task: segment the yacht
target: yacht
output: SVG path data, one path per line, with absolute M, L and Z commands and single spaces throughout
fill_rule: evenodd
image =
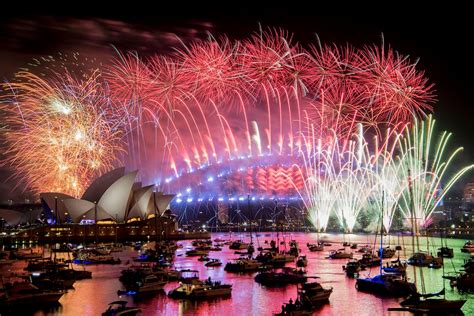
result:
M 248 249 L 249 245 L 248 243 L 244 243 L 242 240 L 238 240 L 233 242 L 229 245 L 229 249 L 235 250 L 239 250 Z
M 30 252 L 12 252 L 11 256 L 14 258 L 21 260 L 27 259 L 25 260 L 32 259 L 39 259 L 43 257 L 41 253 L 39 253 L 33 252 L 32 248 Z
M 306 282 L 307 278 L 303 270 L 299 270 L 291 268 L 284 268 L 279 271 L 261 272 L 254 277 L 256 282 L 266 286 L 282 286 L 290 284 L 294 284 Z
M 295 256 L 292 255 L 279 253 L 271 251 L 263 251 L 257 255 L 256 260 L 271 265 L 284 265 L 285 263 L 292 262 L 295 260 Z
M 298 296 L 300 297 L 300 301 L 304 303 L 306 302 L 314 306 L 328 301 L 331 294 L 333 290 L 332 287 L 327 289 L 322 287 L 320 283 L 316 282 L 309 283 L 304 283 L 300 289 L 298 289 Z
M 371 253 L 364 253 L 359 261 L 361 267 L 371 267 L 380 266 L 381 264 L 381 259 Z
M 360 253 L 371 253 L 372 251 L 372 247 L 371 247 L 367 245 L 364 245 L 362 246 L 358 249 L 359 254 Z
M 332 259 L 352 259 L 353 257 L 353 253 L 351 252 L 345 252 L 345 249 L 340 249 L 338 250 L 334 250 L 330 252 L 328 257 Z
M 382 259 L 387 259 L 391 258 L 395 255 L 396 251 L 396 250 L 389 247 L 385 247 L 383 248 L 381 247 L 378 252 L 378 256 L 380 257 L 381 255 Z
M 472 241 L 468 240 L 470 241 L 466 241 L 466 242 L 462 248 L 461 247 L 461 252 L 470 253 L 474 253 L 474 243 L 472 243 Z
M 129 302 L 125 301 L 115 301 L 110 303 L 109 302 L 109 306 L 107 310 L 103 313 L 102 312 L 102 316 L 134 316 L 143 311 L 139 308 L 135 307 L 128 307 L 125 305 Z
M 435 259 L 433 256 L 427 253 L 419 252 L 417 252 L 412 255 L 407 261 L 408 264 L 416 266 L 425 267 L 430 265 Z
M 411 295 L 406 299 L 400 303 L 401 307 L 428 311 L 426 312 L 431 313 L 447 315 L 454 313 L 459 312 L 463 305 L 465 304 L 466 300 L 448 300 L 444 298 L 430 298 L 437 296 L 444 295 L 444 289 L 440 293 L 430 294 L 426 294 L 424 295 L 417 293 Z
M 322 251 L 324 250 L 324 246 L 323 243 L 312 244 L 308 243 L 307 244 L 308 249 L 312 252 L 317 252 Z
M 217 281 L 213 281 L 209 278 L 208 280 L 204 281 L 193 279 L 186 282 L 181 282 L 179 287 L 169 292 L 168 295 L 169 297 L 177 299 L 200 299 L 218 297 L 223 296 L 227 296 L 231 295 L 232 289 L 232 285 L 228 284 L 222 284 Z
M 205 266 L 208 267 L 214 267 L 221 266 L 222 264 L 222 262 L 218 259 L 210 259 L 206 264 L 205 262 Z
M 126 290 L 136 292 L 137 294 L 154 292 L 163 290 L 164 286 L 167 282 L 161 280 L 156 276 L 152 274 L 145 277 L 140 281 L 137 282 L 133 285 L 131 286 Z
M 5 307 L 15 307 L 19 308 L 27 306 L 34 306 L 34 307 L 47 305 L 52 304 L 57 304 L 60 298 L 63 296 L 64 292 L 62 291 L 54 291 L 42 290 L 32 284 L 28 282 L 21 282 L 12 284 L 8 283 L 4 285 L 5 292 L 0 295 L 0 308 Z
M 251 272 L 259 270 L 259 269 L 263 264 L 260 262 L 256 260 L 252 259 L 237 259 L 239 260 L 229 262 L 226 264 L 224 270 L 228 272 Z
M 194 249 L 186 251 L 186 256 L 201 256 L 208 255 L 209 251 L 210 250 L 203 250 Z
M 372 277 L 362 278 L 358 278 L 356 282 L 356 289 L 363 292 L 367 292 L 377 294 L 384 296 L 399 297 L 407 296 L 411 294 L 416 293 L 416 287 L 414 283 L 408 281 L 405 276 L 397 274 L 382 274 L 384 273 Z
M 387 273 L 398 274 L 405 275 L 406 273 L 407 265 L 404 261 L 403 263 L 399 260 L 401 259 L 396 259 L 398 260 L 393 261 L 390 263 L 387 262 L 386 266 L 383 267 L 382 270 Z

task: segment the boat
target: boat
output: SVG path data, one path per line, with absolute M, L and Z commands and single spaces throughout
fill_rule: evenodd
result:
M 121 262 L 120 258 L 114 258 L 113 256 L 109 255 L 98 255 L 85 252 L 87 253 L 79 254 L 78 257 L 73 260 L 73 263 L 78 264 L 86 264 L 84 265 L 93 264 L 120 264 Z
M 201 299 L 219 297 L 226 296 L 230 296 L 232 291 L 232 285 L 228 284 L 221 284 L 221 282 L 216 281 L 212 281 L 210 277 L 206 281 L 196 280 L 196 279 L 185 282 L 181 282 L 179 287 L 169 292 L 168 295 L 170 298 L 179 299 Z
M 448 300 L 445 298 L 432 298 L 430 297 L 440 296 L 446 294 L 444 289 L 438 293 L 430 294 L 423 294 L 415 293 L 411 295 L 400 303 L 401 306 L 406 308 L 419 309 L 428 311 L 428 313 L 432 313 L 441 314 L 445 315 L 454 313 L 459 312 L 463 305 L 465 304 L 466 300 Z
M 433 260 L 433 261 L 429 263 L 428 268 L 434 269 L 438 269 L 442 268 L 443 264 L 441 261 L 437 260 Z
M 282 305 L 281 312 L 273 313 L 273 315 L 284 316 L 288 315 L 297 316 L 307 316 L 314 315 L 315 309 L 323 304 L 327 303 L 332 292 L 332 288 L 326 289 L 322 287 L 318 282 L 314 282 L 312 283 L 307 283 L 303 284 L 301 288 L 299 288 L 297 294 L 297 298 L 294 303 L 291 297 L 288 303 Z
M 211 259 L 204 265 L 207 267 L 212 267 L 221 266 L 222 264 L 222 262 L 218 259 Z
M 296 262 L 296 266 L 299 267 L 306 267 L 308 263 L 306 255 L 303 255 L 299 257 L 298 258 Z
M 473 241 L 468 240 L 470 241 L 466 241 L 464 245 L 461 249 L 461 252 L 468 253 L 474 253 L 474 243 L 471 242 Z
M 201 250 L 194 249 L 186 251 L 186 256 L 201 256 L 208 255 L 209 251 L 210 250 Z
M 201 256 L 201 257 L 197 259 L 199 261 L 206 262 L 210 260 L 210 258 L 206 255 L 205 255 Z
M 307 243 L 307 245 L 308 249 L 312 252 L 316 252 L 323 251 L 324 249 L 324 247 L 323 243 L 313 244 Z
M 308 303 L 314 306 L 318 306 L 322 303 L 328 302 L 330 296 L 333 290 L 332 287 L 327 289 L 322 287 L 320 283 L 316 282 L 309 283 L 304 283 L 298 290 L 298 296 L 300 301 L 304 303 Z
M 387 273 L 398 274 L 404 275 L 406 274 L 407 264 L 404 262 L 402 263 L 399 258 L 397 260 L 393 261 L 390 263 L 387 262 L 386 266 L 383 267 L 382 270 Z
M 256 260 L 252 259 L 237 259 L 239 260 L 229 262 L 225 265 L 224 270 L 228 272 L 249 272 L 258 271 L 259 269 L 263 264 L 260 262 Z
M 212 240 L 208 239 L 202 239 L 200 240 L 194 240 L 192 243 L 193 246 L 198 246 L 203 244 L 212 245 Z
M 393 297 L 405 297 L 417 292 L 416 285 L 413 283 L 408 281 L 406 274 L 396 274 L 388 273 L 383 270 L 383 260 L 380 260 L 380 267 L 379 274 L 373 277 L 357 278 L 355 286 L 358 291 L 367 292 L 377 295 Z M 380 259 L 384 258 L 393 252 L 393 255 L 396 251 L 387 247 L 383 248 L 383 240 L 382 236 L 383 232 L 383 224 L 381 223 L 380 235 L 381 235 L 380 239 L 379 256 Z M 383 218 L 384 195 L 382 195 L 382 213 L 380 218 Z
M 384 247 L 386 248 L 380 248 L 378 252 L 379 257 L 383 257 L 381 258 L 386 259 L 392 258 L 395 255 L 396 251 L 396 250 L 389 247 Z
M 362 268 L 358 260 L 350 260 L 352 261 L 348 261 L 347 264 L 342 266 L 343 271 L 345 271 L 346 275 L 347 276 L 351 278 L 357 277 L 359 273 L 362 269 Z
M 360 247 L 357 252 L 362 253 L 370 253 L 372 252 L 372 248 L 371 247 L 367 245 L 364 245 Z
M 460 273 L 460 274 L 454 277 L 447 277 L 449 276 L 443 277 L 450 280 L 450 283 L 451 287 L 457 287 L 457 288 L 460 293 L 474 293 L 474 274 L 472 273 Z
M 141 312 L 141 308 L 135 307 L 128 307 L 125 305 L 129 302 L 125 301 L 115 301 L 110 303 L 109 302 L 109 306 L 107 310 L 103 313 L 102 312 L 102 316 L 134 316 Z
M 275 316 L 308 316 L 313 315 L 313 306 L 306 304 L 301 303 L 298 299 L 293 304 L 293 300 L 290 298 L 289 302 L 282 305 L 282 307 L 281 312 L 277 312 L 272 314 Z
M 220 238 L 218 238 L 214 239 L 214 242 L 217 243 L 224 243 L 228 241 L 228 240 Z
M 294 258 L 298 257 L 299 253 L 299 250 L 297 242 L 295 240 L 291 240 L 289 243 L 290 249 L 287 253 L 287 254 L 296 257 Z
M 287 254 L 274 252 L 272 251 L 262 251 L 256 256 L 256 260 L 263 263 L 271 265 L 283 265 L 286 263 L 292 262 L 295 260 L 295 256 Z
M 59 290 L 72 288 L 72 287 L 76 280 L 74 277 L 65 277 L 63 273 L 62 275 L 59 270 L 50 269 L 45 271 L 39 272 L 35 272 L 29 275 L 32 284 L 39 288 L 44 289 L 53 288 Z
M 383 273 L 373 277 L 361 278 L 356 279 L 356 289 L 363 292 L 367 292 L 383 296 L 398 297 L 405 297 L 411 294 L 416 293 L 416 287 L 414 283 L 408 281 L 406 277 L 398 274 L 393 274 Z
M 290 268 L 282 268 L 281 270 L 277 271 L 261 272 L 257 274 L 254 278 L 256 282 L 266 286 L 284 286 L 290 284 L 294 284 L 306 282 L 307 278 L 304 271 L 296 269 Z
M 199 280 L 199 271 L 197 270 L 185 269 L 177 271 L 179 272 L 179 276 L 178 280 L 181 282 L 189 282 L 192 280 Z
M 57 304 L 59 300 L 65 292 L 63 291 L 52 291 L 39 289 L 39 288 L 28 282 L 21 282 L 19 283 L 6 283 L 4 286 L 5 292 L 0 297 L 0 308 L 11 308 L 36 307 L 48 305 Z
M 439 257 L 448 258 L 452 258 L 454 257 L 454 253 L 453 248 L 445 247 L 440 247 L 442 248 L 438 248 L 438 251 L 437 256 Z
M 64 253 L 68 253 L 72 251 L 71 248 L 72 247 L 68 244 L 63 243 L 63 244 L 58 245 L 60 246 L 52 247 L 51 250 L 53 252 Z
M 32 248 L 29 253 L 27 252 L 16 252 L 12 251 L 11 255 L 12 259 L 26 260 L 31 259 L 39 259 L 43 257 L 44 256 L 40 253 L 35 252 L 34 253 Z
M 418 253 L 414 253 L 411 257 L 407 259 L 407 263 L 411 265 L 423 267 L 429 266 L 429 264 L 433 262 L 435 259 L 432 255 L 422 252 L 416 252 Z
M 54 261 L 48 258 L 49 259 L 33 259 L 28 261 L 27 267 L 24 268 L 25 271 L 37 271 L 47 269 L 55 269 L 64 268 L 68 265 L 64 262 L 58 261 Z
M 373 267 L 380 266 L 382 260 L 377 256 L 371 253 L 364 253 L 362 256 L 362 258 L 358 260 L 359 264 L 364 268 L 367 267 Z
M 127 292 L 129 293 L 133 292 L 137 294 L 149 293 L 153 292 L 162 291 L 166 282 L 161 280 L 156 276 L 152 274 L 151 274 L 134 283 L 134 284 L 129 285 L 127 288 Z
M 241 240 L 238 240 L 233 242 L 229 245 L 229 249 L 235 250 L 239 250 L 248 249 L 249 245 L 250 244 L 245 243 Z
M 331 259 L 352 259 L 353 257 L 353 253 L 351 252 L 345 252 L 345 249 L 341 248 L 343 249 L 335 250 L 331 251 L 328 256 Z
M 357 249 L 357 246 L 359 246 L 355 243 L 353 243 L 350 247 L 350 249 Z

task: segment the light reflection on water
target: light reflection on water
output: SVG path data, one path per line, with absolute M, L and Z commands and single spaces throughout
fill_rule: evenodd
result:
M 164 291 L 151 297 L 139 300 L 125 296 L 119 298 L 129 301 L 129 305 L 135 304 L 142 308 L 144 315 L 270 315 L 281 310 L 281 305 L 291 298 L 296 299 L 296 285 L 279 288 L 266 288 L 253 281 L 255 274 L 234 274 L 224 272 L 224 266 L 226 262 L 238 256 L 226 246 L 221 252 L 210 252 L 210 257 L 222 259 L 222 267 L 210 268 L 205 267 L 203 262 L 199 262 L 197 257 L 184 257 L 185 248 L 191 248 L 191 241 L 179 241 L 184 247 L 177 250 L 174 264 L 176 269 L 197 269 L 201 279 L 210 278 L 234 285 L 231 298 L 196 302 L 184 300 L 175 300 L 167 298 L 166 293 L 178 286 L 178 282 L 171 282 L 166 285 Z M 329 250 L 341 248 L 341 244 L 334 244 L 323 252 L 309 252 L 306 243 L 315 241 L 317 236 L 311 233 L 294 233 L 286 235 L 286 241 L 293 239 L 297 240 L 303 253 L 307 254 L 308 261 L 307 274 L 317 276 L 324 287 L 333 287 L 330 303 L 317 310 L 314 314 L 329 315 L 386 315 L 388 307 L 399 307 L 398 299 L 380 298 L 366 293 L 358 292 L 355 288 L 355 280 L 345 277 L 341 267 L 347 260 L 334 260 L 326 259 Z M 123 287 L 117 277 L 127 264 L 133 264 L 131 257 L 138 255 L 128 247 L 123 253 L 113 253 L 122 259 L 122 265 L 106 265 L 88 266 L 87 269 L 93 272 L 93 279 L 78 281 L 74 284 L 74 290 L 70 290 L 60 300 L 61 306 L 47 311 L 39 311 L 34 315 L 99 315 L 104 312 L 110 302 L 118 299 L 117 291 Z M 443 288 L 442 269 L 417 268 L 419 281 L 422 270 L 427 292 L 437 292 Z M 459 252 L 465 240 L 450 239 L 447 244 L 455 249 L 455 256 L 453 260 L 446 259 L 445 269 L 446 273 L 459 269 L 467 255 Z M 330 241 L 337 242 L 347 241 L 373 245 L 374 236 L 358 235 L 338 235 L 329 234 L 320 236 Z M 468 299 L 463 309 L 465 315 L 474 314 L 474 296 L 462 296 L 451 290 L 447 281 L 446 298 L 463 298 Z M 400 258 L 405 259 L 411 252 L 411 237 L 401 237 L 391 236 L 390 241 L 392 246 L 400 244 L 404 250 L 400 251 Z M 253 238 L 256 246 L 265 246 L 264 241 L 272 240 L 272 233 L 260 233 L 258 238 Z M 429 238 L 430 248 L 434 255 L 440 243 L 439 238 Z M 378 274 L 378 268 L 360 272 L 362 276 Z M 249 234 L 233 234 L 232 239 L 240 238 L 249 241 Z M 211 239 L 220 238 L 229 239 L 229 234 L 215 233 Z M 13 265 L 12 270 L 23 270 L 24 262 Z M 420 238 L 421 249 L 426 249 L 427 238 Z M 408 277 L 413 280 L 413 269 L 408 267 Z M 388 244 L 388 239 L 384 237 L 384 243 Z M 404 313 L 391 313 L 396 316 Z M 4 270 L 3 275 L 11 272 Z

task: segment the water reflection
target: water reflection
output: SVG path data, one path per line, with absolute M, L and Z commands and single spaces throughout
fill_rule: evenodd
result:
M 227 261 L 239 257 L 226 247 L 220 252 L 210 252 L 208 257 L 220 259 L 223 263 L 221 267 L 209 268 L 205 267 L 203 262 L 198 261 L 198 257 L 185 257 L 184 252 L 191 247 L 191 241 L 181 241 L 183 248 L 178 249 L 174 264 L 176 269 L 197 269 L 201 279 L 211 278 L 226 283 L 233 284 L 232 297 L 206 301 L 173 300 L 167 297 L 166 293 L 179 286 L 179 282 L 170 282 L 165 286 L 164 291 L 150 297 L 138 297 L 124 296 L 119 298 L 129 301 L 129 305 L 136 305 L 142 308 L 144 315 L 270 315 L 281 310 L 281 305 L 291 298 L 296 299 L 296 285 L 276 288 L 265 288 L 254 281 L 255 273 L 238 274 L 224 272 L 224 266 Z M 305 244 L 315 242 L 317 234 L 305 233 L 295 233 L 286 236 L 286 240 L 295 239 L 308 259 L 307 271 L 309 275 L 316 275 L 323 287 L 333 287 L 333 292 L 329 304 L 323 306 L 314 314 L 329 315 L 385 315 L 388 307 L 399 307 L 399 299 L 377 297 L 367 293 L 358 292 L 355 288 L 355 279 L 347 278 L 341 269 L 347 260 L 332 260 L 326 258 L 330 249 L 340 249 L 343 240 L 361 245 L 368 244 L 377 248 L 380 242 L 374 243 L 374 236 L 358 235 L 323 235 L 327 240 L 334 243 L 331 247 L 326 247 L 324 252 L 309 252 Z M 100 315 L 107 307 L 108 303 L 118 299 L 117 291 L 123 288 L 118 279 L 127 262 L 132 265 L 132 257 L 137 256 L 137 252 L 129 248 L 122 252 L 113 254 L 121 258 L 122 265 L 100 265 L 86 267 L 93 272 L 93 279 L 77 281 L 74 285 L 75 290 L 70 290 L 60 300 L 61 306 L 49 310 L 39 311 L 34 315 L 64 315 L 68 316 L 85 315 Z M 420 281 L 423 277 L 426 292 L 437 292 L 443 288 L 442 269 L 416 268 L 418 287 L 421 291 Z M 445 271 L 449 273 L 459 269 L 467 255 L 460 252 L 464 240 L 448 240 L 448 245 L 455 249 L 455 259 L 445 259 Z M 390 236 L 384 238 L 384 244 L 401 245 L 403 250 L 399 251 L 400 259 L 406 259 L 411 253 L 411 237 Z M 269 247 L 263 241 L 271 241 L 272 233 L 263 233 L 254 239 L 255 246 Z M 469 299 L 463 309 L 465 315 L 474 314 L 474 299 Z M 470 298 L 451 290 L 447 281 L 446 298 Z M 8 270 L 4 269 L 1 274 L 6 275 L 14 271 L 21 271 L 26 264 L 22 262 L 14 265 Z M 430 237 L 429 248 L 436 255 L 436 248 L 440 246 L 440 239 Z M 379 268 L 373 268 L 361 272 L 361 277 L 378 275 Z M 428 249 L 428 240 L 420 238 L 421 249 Z M 213 234 L 212 238 L 230 239 L 228 234 Z M 249 234 L 235 235 L 231 238 L 249 240 Z M 409 279 L 414 280 L 414 269 L 410 266 L 407 271 Z M 356 258 L 362 257 L 360 253 L 354 252 Z

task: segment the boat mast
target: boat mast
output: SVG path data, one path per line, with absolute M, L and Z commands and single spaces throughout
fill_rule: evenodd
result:
M 383 225 L 384 207 L 384 190 L 382 190 L 382 194 L 381 209 L 382 207 L 381 214 L 381 220 L 380 239 L 380 247 L 379 251 L 380 259 L 380 272 L 379 270 L 380 275 L 382 274 L 383 266 Z
M 250 220 L 250 243 L 253 244 L 253 240 L 252 227 L 252 222 L 251 218 L 252 218 L 251 214 L 250 205 L 250 194 L 248 194 L 247 204 L 248 208 L 248 212 Z
M 415 250 L 415 223 L 414 208 L 413 191 L 412 187 L 411 170 L 412 169 L 408 168 L 408 182 L 410 201 L 410 217 L 412 229 L 412 247 L 413 255 L 416 251 Z M 416 286 L 416 268 L 414 264 L 413 266 L 414 278 L 415 284 Z

